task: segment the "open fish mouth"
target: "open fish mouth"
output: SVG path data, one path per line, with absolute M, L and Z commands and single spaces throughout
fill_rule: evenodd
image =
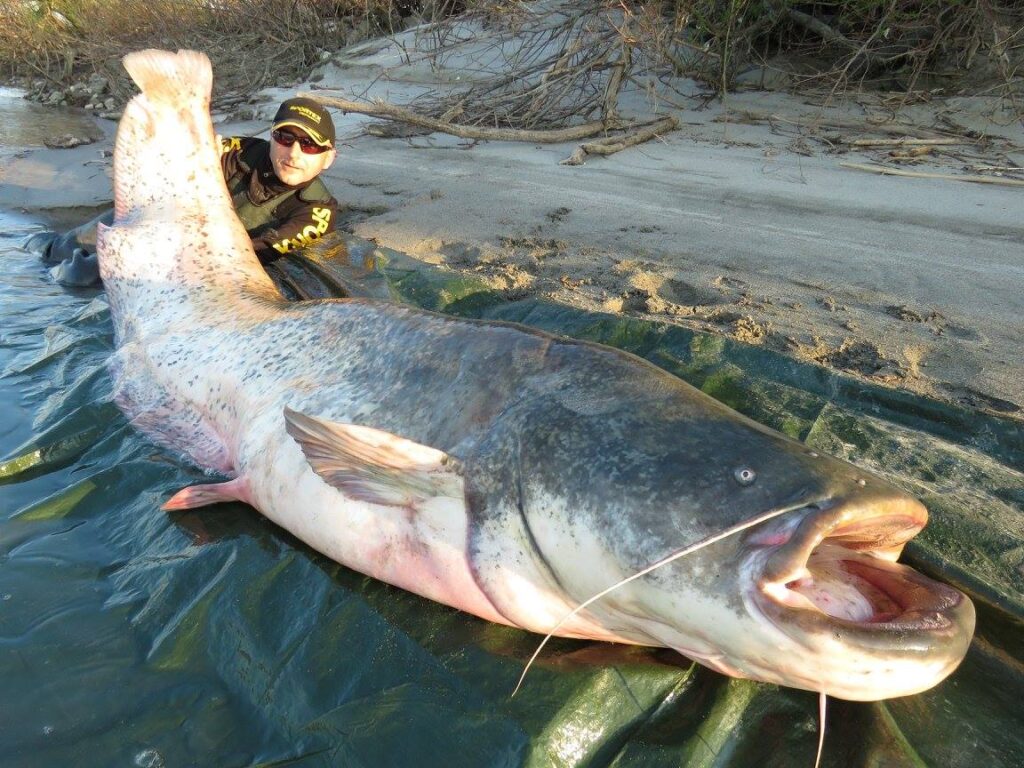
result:
M 812 505 L 787 528 L 768 528 L 753 535 L 748 542 L 758 548 L 748 564 L 753 588 L 749 594 L 757 610 L 774 625 L 813 653 L 826 654 L 837 668 L 846 666 L 849 678 L 881 672 L 893 677 L 894 696 L 925 690 L 949 674 L 964 657 L 973 634 L 975 618 L 972 602 L 957 589 L 935 581 L 909 567 L 895 562 L 905 544 L 923 528 L 928 519 L 925 507 L 910 497 L 893 497 L 866 502 Z M 845 698 L 862 698 L 852 689 L 835 693 Z

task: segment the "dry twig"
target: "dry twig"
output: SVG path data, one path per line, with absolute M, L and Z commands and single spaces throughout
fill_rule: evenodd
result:
M 911 171 L 882 166 L 841 162 L 840 167 L 884 175 L 891 175 L 918 178 L 936 179 L 1008 186 L 1024 186 L 1024 180 L 972 175 L 958 175 Z

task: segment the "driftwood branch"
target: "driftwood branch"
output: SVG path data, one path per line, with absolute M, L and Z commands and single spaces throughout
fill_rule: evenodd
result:
M 999 178 L 974 175 L 958 175 L 911 171 L 880 166 L 854 163 L 840 163 L 841 167 L 884 175 L 891 175 L 918 178 L 925 178 L 1011 186 L 1024 186 L 1024 180 Z
M 858 139 L 847 142 L 850 146 L 863 147 L 892 147 L 915 146 L 952 146 L 962 144 L 975 144 L 974 140 L 968 139 L 946 138 L 927 139 L 911 138 L 900 138 L 898 139 Z
M 1024 172 L 1024 168 L 1015 165 L 1005 166 L 979 165 L 974 165 L 971 169 L 977 172 L 1000 172 L 1015 173 L 1019 174 Z
M 586 143 L 580 145 L 571 156 L 559 163 L 565 165 L 580 165 L 584 163 L 587 155 L 598 155 L 607 156 L 649 140 L 678 127 L 678 119 L 670 116 L 620 136 L 609 137 Z
M 619 94 L 623 83 L 624 73 L 631 68 L 631 49 L 628 44 L 624 43 L 620 60 L 613 65 L 610 79 L 607 86 L 604 99 L 603 112 L 605 119 L 615 119 L 617 115 L 617 106 Z
M 598 135 L 612 127 L 601 121 L 594 121 L 561 129 L 533 130 L 492 128 L 457 124 L 421 115 L 408 109 L 379 100 L 369 103 L 360 103 L 341 98 L 311 93 L 301 93 L 300 96 L 313 99 L 328 107 L 336 108 L 346 112 L 354 112 L 384 119 L 403 122 L 466 139 L 527 142 L 536 143 L 557 143 L 577 140 Z

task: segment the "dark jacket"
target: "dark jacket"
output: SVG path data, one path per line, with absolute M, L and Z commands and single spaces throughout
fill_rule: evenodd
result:
M 222 139 L 221 163 L 227 187 L 237 214 L 250 236 L 255 252 L 262 264 L 267 264 L 292 251 L 305 247 L 335 229 L 339 205 L 319 178 L 297 187 L 286 185 L 277 178 L 271 165 L 269 144 L 266 140 L 244 137 Z

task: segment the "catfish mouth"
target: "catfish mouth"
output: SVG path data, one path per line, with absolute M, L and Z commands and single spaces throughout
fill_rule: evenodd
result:
M 921 530 L 927 521 L 927 510 L 912 497 L 897 497 L 828 506 L 810 506 L 787 539 L 785 532 L 766 531 L 751 538 L 752 545 L 763 544 L 760 574 L 753 573 L 757 587 L 753 595 L 758 607 L 780 630 L 815 646 L 826 637 L 888 659 L 913 655 L 931 664 L 946 659 L 947 675 L 965 654 L 974 630 L 974 607 L 963 593 L 895 562 L 905 544 Z

